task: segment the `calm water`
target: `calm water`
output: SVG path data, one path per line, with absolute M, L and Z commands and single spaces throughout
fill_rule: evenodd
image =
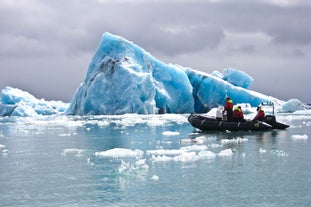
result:
M 260 206 L 266 207 L 275 206 L 311 206 L 311 143 L 311 115 L 279 115 L 276 119 L 292 126 L 286 130 L 263 132 L 218 132 L 200 133 L 189 125 L 185 115 L 126 115 L 122 116 L 71 117 L 61 116 L 49 116 L 33 118 L 0 118 L 0 207 L 29 206 L 178 206 Z

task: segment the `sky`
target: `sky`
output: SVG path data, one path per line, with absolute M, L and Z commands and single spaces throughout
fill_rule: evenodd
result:
M 311 67 L 311 1 L 307 0 L 156 0 L 67 0 L 63 1 L 47 0 L 0 0 L 0 89 L 10 86 L 27 91 L 39 99 L 52 100 L 70 101 L 76 90 L 83 81 L 90 62 L 98 46 L 104 32 L 109 32 L 133 42 L 164 63 L 171 63 L 180 65 L 204 72 L 211 73 L 215 70 L 222 72 L 224 68 L 235 68 L 243 71 L 253 77 L 254 81 L 251 89 L 264 94 L 278 98 L 285 101 L 296 98 L 306 103 L 311 103 Z

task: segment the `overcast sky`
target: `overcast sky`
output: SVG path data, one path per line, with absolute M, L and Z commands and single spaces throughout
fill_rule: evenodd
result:
M 25 90 L 39 98 L 69 102 L 79 85 L 83 81 L 90 61 L 96 50 L 103 33 L 108 32 L 121 36 L 143 48 L 158 59 L 166 63 L 178 64 L 183 66 L 210 73 L 217 70 L 222 72 L 224 68 L 233 67 L 246 72 L 254 78 L 253 90 L 285 100 L 297 98 L 304 102 L 311 103 L 311 25 L 311 1 L 307 0 L 156 0 L 68 0 L 61 1 L 48 0 L 0 0 L 0 89 L 10 86 Z

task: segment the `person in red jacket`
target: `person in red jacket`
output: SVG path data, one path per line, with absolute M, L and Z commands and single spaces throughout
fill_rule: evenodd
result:
M 234 106 L 233 102 L 230 97 L 227 97 L 226 100 L 223 113 L 226 112 L 227 116 L 227 120 L 229 121 L 232 120 L 233 108 L 233 104 Z
M 232 120 L 239 122 L 241 122 L 245 121 L 244 119 L 244 115 L 242 110 L 241 107 L 242 106 L 237 106 L 239 107 L 235 107 L 234 112 L 233 110 Z
M 260 107 L 257 107 L 257 113 L 255 117 L 254 117 L 252 121 L 263 121 L 265 116 L 264 110 Z

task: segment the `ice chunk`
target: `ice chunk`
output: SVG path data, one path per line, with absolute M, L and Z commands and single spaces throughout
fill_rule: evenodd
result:
M 167 136 L 176 136 L 180 134 L 180 132 L 168 131 L 164 131 L 162 134 L 162 135 Z
M 158 181 L 159 179 L 159 177 L 157 175 L 153 175 L 151 178 L 151 180 Z
M 292 140 L 297 141 L 306 141 L 308 139 L 308 135 L 304 134 L 305 135 L 292 135 L 291 138 Z
M 290 100 L 289 100 L 281 105 L 281 112 L 290 113 L 300 110 L 304 110 L 305 109 L 305 105 L 300 101 L 297 99 L 292 99 Z
M 227 149 L 220 151 L 218 155 L 220 157 L 230 157 L 234 154 L 233 153 L 231 149 Z
M 140 150 L 136 149 L 137 150 L 133 150 L 121 148 L 116 148 L 112 149 L 100 152 L 95 152 L 95 156 L 100 157 L 104 157 L 119 158 L 123 158 L 130 157 L 139 158 L 143 156 L 144 152 Z
M 64 149 L 62 153 L 63 156 L 71 155 L 78 156 L 82 156 L 82 155 L 84 151 L 85 150 L 73 148 L 68 148 L 70 149 Z
M 65 112 L 68 107 L 69 103 L 64 103 L 60 101 L 46 101 L 43 99 L 38 99 L 29 93 L 25 91 L 7 86 L 6 88 L 1 91 L 0 100 L 0 116 L 29 116 L 44 115 L 61 114 Z

